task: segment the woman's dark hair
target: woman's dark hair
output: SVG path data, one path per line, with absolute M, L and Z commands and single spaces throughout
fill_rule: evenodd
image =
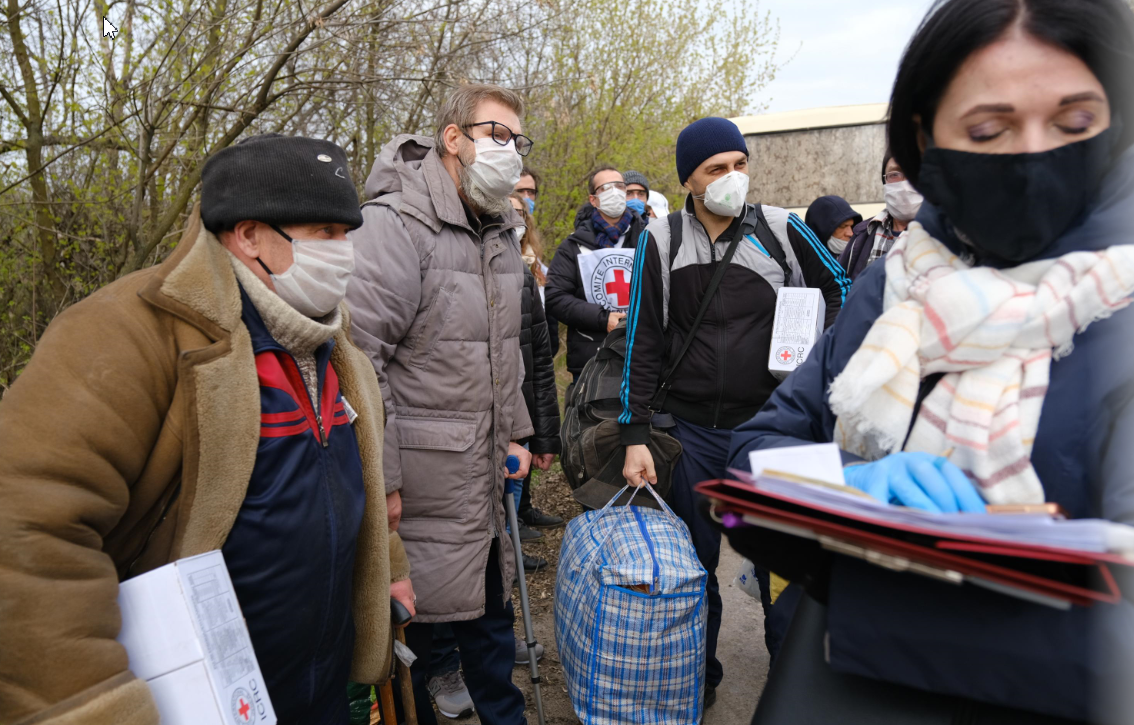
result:
M 886 170 L 893 156 L 890 150 L 888 148 L 882 161 L 881 176 L 884 184 L 886 177 Z
M 930 133 L 939 102 L 959 68 L 973 53 L 997 41 L 1018 22 L 1028 35 L 1063 49 L 1081 59 L 1097 77 L 1107 93 L 1112 115 L 1125 125 L 1118 148 L 1129 146 L 1134 134 L 1134 13 L 1124 0 L 936 0 L 904 52 L 892 93 L 887 131 L 890 151 L 912 183 L 917 184 L 921 157 L 916 116 L 921 118 L 921 127 Z

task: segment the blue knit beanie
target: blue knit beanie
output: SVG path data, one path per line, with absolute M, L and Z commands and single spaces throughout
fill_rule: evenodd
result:
M 739 151 L 748 154 L 748 150 L 745 140 L 738 127 L 728 119 L 716 117 L 708 117 L 693 122 L 679 133 L 676 148 L 676 165 L 680 183 L 683 184 L 699 165 L 709 158 L 722 152 Z

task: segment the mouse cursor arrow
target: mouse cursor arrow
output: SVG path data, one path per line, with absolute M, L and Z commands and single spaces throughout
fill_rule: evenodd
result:
M 103 37 L 109 37 L 113 40 L 119 31 L 105 16 L 103 19 Z

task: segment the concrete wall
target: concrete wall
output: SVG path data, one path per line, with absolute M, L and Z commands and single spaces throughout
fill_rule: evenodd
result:
M 789 208 L 805 208 L 818 197 L 830 194 L 840 195 L 857 208 L 882 203 L 881 165 L 886 146 L 884 124 L 878 123 L 866 125 L 822 128 L 810 130 L 746 135 L 750 156 L 751 184 L 748 201 Z

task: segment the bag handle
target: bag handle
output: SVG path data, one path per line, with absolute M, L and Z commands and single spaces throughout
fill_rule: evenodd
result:
M 694 320 L 690 327 L 685 340 L 679 352 L 669 364 L 656 393 L 651 401 L 650 412 L 660 412 L 671 385 L 671 379 L 695 338 L 695 333 L 701 324 L 743 237 L 739 223 L 733 239 L 707 287 Z
M 641 487 L 636 487 L 626 504 L 617 508 L 628 511 L 636 495 L 642 488 L 646 488 L 658 503 L 662 511 L 678 523 L 682 523 L 680 519 L 664 501 L 651 485 L 646 484 Z M 614 502 L 631 487 L 628 483 L 614 495 L 593 519 L 589 523 L 589 527 L 595 527 L 613 506 Z M 587 558 L 583 564 L 589 564 L 594 557 L 605 545 L 614 530 L 613 526 L 606 534 Z

